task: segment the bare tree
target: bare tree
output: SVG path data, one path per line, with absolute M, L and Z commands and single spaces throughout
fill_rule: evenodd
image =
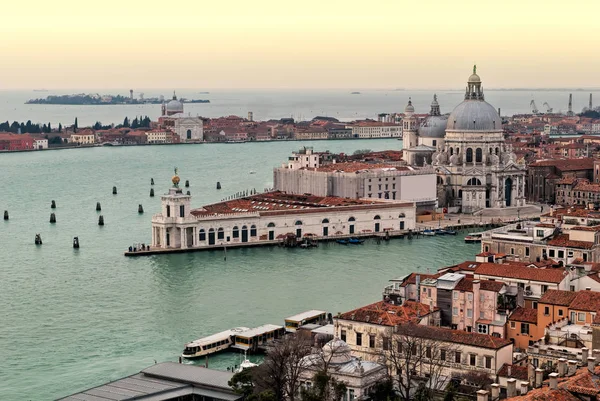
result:
M 384 354 L 391 369 L 391 373 L 397 385 L 400 397 L 404 400 L 411 400 L 419 388 L 419 393 L 426 391 L 426 397 L 431 397 L 434 391 L 441 390 L 445 383 L 442 379 L 446 364 L 455 361 L 456 355 L 460 352 L 460 348 L 452 344 L 435 339 L 431 332 L 430 327 L 412 324 L 406 324 L 396 327 L 391 338 L 384 338 Z
M 252 376 L 256 393 L 262 393 L 270 390 L 275 396 L 275 400 L 289 400 L 294 401 L 299 392 L 300 382 L 299 378 L 305 367 L 305 361 L 304 357 L 311 353 L 311 345 L 310 338 L 300 335 L 289 336 L 285 337 L 279 342 L 270 348 L 264 361 L 261 365 L 256 368 Z

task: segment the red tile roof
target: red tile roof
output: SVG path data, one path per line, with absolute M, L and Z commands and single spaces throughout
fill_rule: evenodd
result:
M 586 290 L 577 292 L 575 297 L 569 306 L 570 309 L 585 311 L 596 312 L 600 310 L 600 292 L 593 291 L 589 290 Z
M 583 241 L 575 240 L 570 240 L 568 234 L 561 234 L 548 241 L 548 246 L 563 247 L 575 248 L 582 249 L 590 249 L 594 247 L 594 242 Z
M 441 276 L 441 274 L 428 274 L 412 273 L 402 282 L 403 283 L 399 286 L 404 287 L 411 284 L 416 284 L 416 276 L 420 276 L 421 283 L 423 280 L 428 278 L 435 279 Z
M 548 289 L 542 296 L 539 301 L 539 303 L 562 306 L 569 306 L 574 299 L 577 293 L 569 291 L 560 290 L 556 290 Z
M 505 284 L 503 282 L 499 281 L 484 280 L 480 280 L 480 290 L 490 291 L 495 292 L 499 292 Z
M 528 374 L 528 368 L 525 366 L 513 365 L 509 365 L 504 363 L 498 372 L 498 376 L 518 379 L 524 381 L 529 381 Z M 509 366 L 512 374 L 508 375 Z
M 545 269 L 527 267 L 524 263 L 516 262 L 511 262 L 509 263 L 496 264 L 494 263 L 482 263 L 475 271 L 475 275 L 481 275 L 497 277 L 528 280 L 542 282 L 559 283 L 566 279 L 565 268 L 543 268 Z
M 513 312 L 510 316 L 508 320 L 511 321 L 516 321 L 534 324 L 537 324 L 537 309 L 528 308 L 524 308 L 519 306 Z
M 374 303 L 339 315 L 340 319 L 386 326 L 395 326 L 412 322 L 417 323 L 424 317 L 432 312 L 429 306 L 427 305 L 411 301 L 405 301 L 403 305 L 395 305 L 382 301 Z
M 488 335 L 446 328 L 413 324 L 404 324 L 397 327 L 396 332 L 401 335 L 411 336 L 421 338 L 477 347 L 491 349 L 500 349 L 508 346 L 512 346 L 512 342 L 506 339 L 499 338 Z

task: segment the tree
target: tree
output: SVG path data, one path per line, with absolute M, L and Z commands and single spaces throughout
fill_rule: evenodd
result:
M 127 127 L 126 128 L 130 127 L 130 125 L 128 117 L 125 117 L 123 124 L 123 127 Z
M 459 379 L 466 384 L 476 388 L 479 390 L 482 389 L 488 389 L 494 381 L 490 378 L 489 374 L 482 371 L 471 371 L 459 375 Z
M 389 377 L 375 384 L 369 395 L 371 400 L 378 401 L 394 401 L 398 400 L 398 396 L 394 388 L 393 378 Z
M 62 133 L 62 125 L 63 124 L 59 123 L 58 130 L 59 133 Z
M 74 127 L 74 133 L 77 133 L 78 127 L 78 118 L 76 117 L 75 119 L 73 129 Z
M 371 153 L 371 150 L 369 149 L 358 149 L 352 154 L 355 155 L 361 155 Z
M 48 133 L 51 133 L 52 131 L 51 123 L 49 122 L 47 126 Z
M 314 386 L 309 389 L 303 389 L 302 394 L 302 401 L 340 401 L 347 390 L 345 383 L 338 381 L 330 375 L 326 371 L 320 370 L 313 377 Z
M 431 399 L 433 392 L 441 390 L 443 383 L 442 377 L 444 372 L 446 361 L 453 361 L 457 352 L 460 352 L 460 348 L 449 343 L 439 341 L 432 336 L 433 331 L 429 327 L 415 324 L 406 324 L 396 327 L 391 339 L 384 339 L 388 344 L 383 346 L 389 350 L 385 355 L 397 384 L 401 400 L 411 400 L 417 395 Z

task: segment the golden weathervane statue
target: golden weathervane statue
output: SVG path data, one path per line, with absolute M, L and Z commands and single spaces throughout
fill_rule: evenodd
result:
M 178 175 L 178 168 L 176 167 L 175 166 L 174 171 L 175 175 L 172 177 L 172 181 L 174 188 L 179 188 L 179 185 L 180 179 Z

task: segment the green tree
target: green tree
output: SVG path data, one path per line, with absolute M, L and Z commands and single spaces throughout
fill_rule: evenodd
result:
M 443 401 L 456 401 L 457 391 L 455 385 L 451 382 L 446 389 L 446 393 L 445 393 Z
M 78 127 L 78 118 L 76 117 L 75 119 L 73 129 L 74 127 L 74 133 L 77 133 Z
M 58 130 L 59 133 L 62 133 L 62 125 L 63 124 L 59 123 Z
M 125 117 L 124 121 L 123 122 L 123 127 L 128 127 L 126 128 L 130 127 L 130 123 L 128 117 Z
M 52 131 L 51 123 L 49 122 L 47 127 L 48 131 L 46 132 L 51 133 Z

